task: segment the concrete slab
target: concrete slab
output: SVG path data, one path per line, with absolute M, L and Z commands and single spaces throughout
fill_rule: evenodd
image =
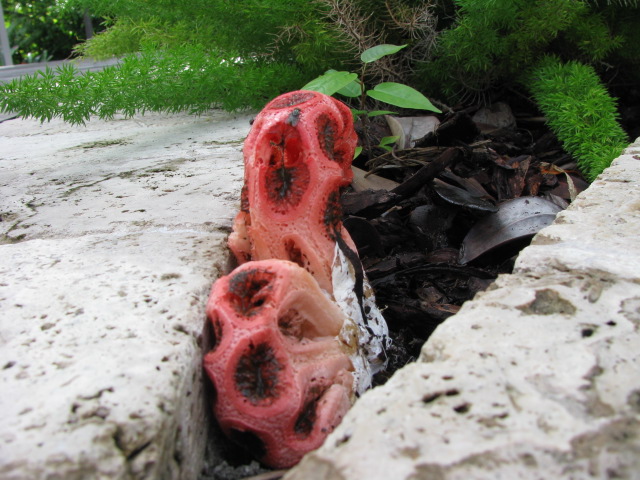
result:
M 227 265 L 226 236 L 238 207 L 242 176 L 241 144 L 249 129 L 250 115 L 231 115 L 215 112 L 201 117 L 150 115 L 107 122 L 95 120 L 80 128 L 56 121 L 46 124 L 21 119 L 0 123 L 0 406 L 0 477 L 4 479 L 74 478 L 196 478 L 202 463 L 207 431 L 201 388 L 201 351 L 205 304 L 211 284 Z

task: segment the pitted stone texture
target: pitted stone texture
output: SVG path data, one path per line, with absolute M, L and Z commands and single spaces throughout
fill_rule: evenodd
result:
M 202 337 L 206 301 L 211 283 L 226 267 L 226 239 L 238 202 L 242 179 L 241 143 L 249 128 L 249 116 L 236 118 L 216 113 L 201 117 L 152 115 L 108 122 L 93 120 L 85 127 L 72 127 L 56 121 L 44 125 L 28 120 L 14 120 L 0 124 L 0 189 L 3 242 L 0 248 L 0 411 L 0 478 L 10 480 L 44 478 L 77 479 L 196 479 L 203 462 L 209 415 L 202 393 L 201 358 L 207 339 Z
M 214 112 L 210 115 L 199 117 L 180 115 L 166 116 L 150 114 L 127 120 L 120 118 L 107 122 L 92 120 L 84 127 L 73 127 L 58 121 L 42 124 L 33 120 L 13 120 L 0 124 L 0 189 L 2 201 L 0 205 L 0 244 L 35 238 L 71 237 L 89 234 L 108 233 L 120 234 L 156 228 L 218 231 L 222 224 L 226 230 L 237 209 L 243 174 L 241 149 L 243 141 L 249 130 L 250 115 L 234 117 Z
M 499 277 L 490 289 L 465 304 L 459 313 L 445 321 L 426 342 L 419 361 L 397 372 L 387 384 L 364 394 L 321 448 L 307 456 L 285 479 L 368 479 L 572 478 L 640 478 L 640 198 L 640 161 L 634 144 L 549 227 L 540 232 L 519 257 L 513 274 Z

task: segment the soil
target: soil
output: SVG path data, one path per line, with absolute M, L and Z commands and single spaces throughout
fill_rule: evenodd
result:
M 371 156 L 356 160 L 355 166 L 397 182 L 398 186 L 389 192 L 348 191 L 343 194 L 345 223 L 358 247 L 363 266 L 376 293 L 376 299 L 388 323 L 393 342 L 389 355 L 389 368 L 375 379 L 376 386 L 382 384 L 399 368 L 418 357 L 421 346 L 440 323 L 458 311 L 464 302 L 489 286 L 498 274 L 511 272 L 517 252 L 527 245 L 535 232 L 549 224 L 556 212 L 566 207 L 574 196 L 588 186 L 573 160 L 565 152 L 538 112 L 512 99 L 509 103 L 498 102 L 486 108 L 480 105 L 454 109 L 443 115 L 438 129 L 415 142 L 412 148 L 390 152 L 377 148 Z M 477 225 L 483 218 L 485 223 L 498 216 L 501 207 L 512 204 L 516 215 L 503 220 L 514 234 L 488 230 L 480 231 Z M 541 217 L 523 207 L 531 197 L 538 197 L 549 204 L 548 216 Z M 378 138 L 389 134 L 383 121 L 379 120 L 368 129 L 371 133 L 370 145 L 378 145 Z M 521 204 L 513 201 L 519 198 L 525 199 Z

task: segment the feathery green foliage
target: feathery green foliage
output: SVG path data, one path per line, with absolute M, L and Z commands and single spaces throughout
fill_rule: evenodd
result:
M 545 54 L 556 54 L 566 60 L 577 60 L 593 64 L 601 62 L 631 46 L 625 35 L 629 31 L 637 28 L 637 23 L 640 19 L 637 1 L 616 1 L 607 3 L 587 0 L 452 0 L 458 8 L 454 24 L 440 34 L 440 40 L 434 61 L 420 70 L 425 88 L 438 88 L 449 97 L 463 97 L 475 94 L 481 95 L 493 86 L 518 83 Z
M 44 120 L 59 117 L 73 123 L 84 123 L 92 114 L 107 119 L 118 111 L 130 116 L 136 112 L 185 110 L 198 113 L 214 106 L 230 110 L 261 107 L 271 98 L 285 91 L 294 89 L 321 70 L 303 67 L 293 60 L 294 54 L 286 41 L 274 50 L 274 39 L 284 25 L 303 19 L 313 8 L 307 0 L 291 0 L 287 2 L 259 0 L 228 1 L 224 0 L 91 0 L 66 0 L 65 9 L 90 9 L 93 14 L 106 18 L 110 28 L 90 40 L 78 49 L 83 55 L 100 58 L 126 55 L 121 64 L 100 72 L 92 72 L 79 75 L 70 67 L 31 76 L 0 86 L 0 109 Z
M 453 0 L 457 8 L 454 22 L 440 34 L 434 61 L 418 70 L 423 89 L 446 95 L 449 101 L 491 97 L 492 89 L 519 85 L 529 88 L 540 107 L 548 118 L 550 127 L 563 142 L 566 150 L 575 157 L 587 177 L 592 179 L 604 169 L 626 144 L 626 136 L 618 123 L 615 103 L 599 79 L 595 68 L 626 65 L 625 74 L 639 77 L 640 53 L 640 36 L 637 26 L 640 21 L 638 0 Z
M 261 106 L 271 96 L 295 88 L 332 66 L 343 67 L 379 38 L 407 38 L 409 44 L 405 58 L 393 64 L 379 63 L 378 80 L 401 78 L 410 62 L 427 52 L 432 41 L 434 22 L 430 12 L 431 0 L 389 0 L 385 2 L 369 0 L 191 0 L 58 0 L 64 11 L 88 11 L 104 19 L 107 29 L 76 49 L 81 55 L 98 59 L 127 55 L 123 63 L 104 72 L 94 72 L 77 79 L 68 69 L 56 73 L 34 76 L 0 87 L 0 109 L 42 119 L 61 117 L 73 122 L 87 121 L 89 114 L 107 117 L 117 110 L 129 114 L 144 110 L 169 111 L 182 108 L 198 112 L 214 105 L 227 109 Z
M 33 117 L 43 121 L 58 117 L 72 124 L 83 124 L 93 115 L 108 119 L 119 112 L 129 116 L 147 111 L 168 112 L 189 111 L 193 113 L 200 113 L 212 107 L 218 107 L 230 111 L 248 107 L 259 109 L 269 100 L 303 81 L 300 72 L 282 63 L 255 60 L 233 63 L 211 53 L 192 47 L 184 47 L 161 52 L 145 51 L 141 55 L 126 57 L 121 64 L 98 72 L 91 72 L 79 75 L 71 64 L 13 81 L 1 87 L 0 106 L 4 111 L 16 111 L 25 116 Z
M 66 0 L 67 9 L 88 8 L 93 14 L 107 18 L 110 32 L 106 33 L 114 42 L 122 46 L 132 39 L 138 39 L 130 44 L 130 54 L 141 48 L 150 47 L 158 49 L 170 48 L 196 44 L 207 47 L 214 47 L 217 51 L 241 56 L 266 54 L 279 27 L 295 20 L 311 10 L 308 2 L 301 0 L 291 0 L 284 2 L 257 0 L 230 1 L 226 0 L 191 0 L 187 2 L 180 0 Z M 108 42 L 102 42 L 99 49 L 94 51 L 92 43 L 101 43 L 98 35 L 82 49 L 88 56 L 109 55 Z
M 531 75 L 528 85 L 537 103 L 548 119 L 549 125 L 563 143 L 565 150 L 576 158 L 582 171 L 589 180 L 595 179 L 628 144 L 628 137 L 617 122 L 618 115 L 615 103 L 599 79 L 593 68 L 575 61 L 564 63 L 553 56 L 544 59 Z

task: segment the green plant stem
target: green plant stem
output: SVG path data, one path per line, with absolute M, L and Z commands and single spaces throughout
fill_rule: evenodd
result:
M 365 113 L 359 115 L 363 125 L 363 139 L 364 143 L 365 151 L 368 157 L 371 158 L 372 154 L 372 147 L 369 136 L 370 126 L 371 124 L 369 116 Z M 368 64 L 364 63 L 361 70 L 360 81 L 361 92 L 360 101 L 360 110 L 365 111 L 366 109 L 366 98 L 367 98 L 365 85 L 364 80 L 366 72 L 367 65 Z

